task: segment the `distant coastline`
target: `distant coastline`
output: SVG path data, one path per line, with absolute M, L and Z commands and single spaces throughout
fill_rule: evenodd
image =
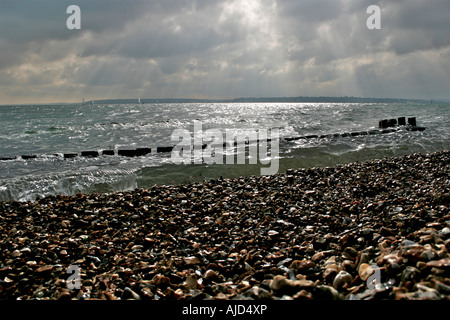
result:
M 140 104 L 151 103 L 151 104 L 158 103 L 281 103 L 285 102 L 296 103 L 409 103 L 413 102 L 422 103 L 430 103 L 431 100 L 419 99 L 384 98 L 374 98 L 352 97 L 347 96 L 341 97 L 329 97 L 325 96 L 319 97 L 300 96 L 296 97 L 251 97 L 243 98 L 245 97 L 230 99 L 205 99 L 183 98 L 140 98 Z M 129 104 L 138 103 L 139 99 L 135 98 L 136 99 L 103 99 L 94 101 L 95 104 Z M 86 101 L 85 104 L 90 104 L 92 101 Z M 441 102 L 437 100 L 432 102 Z
M 340 97 L 326 96 L 300 96 L 296 97 L 244 97 L 228 99 L 172 98 L 137 98 L 115 99 L 98 99 L 81 102 L 36 103 L 4 104 L 0 104 L 0 106 L 16 106 L 39 105 L 60 105 L 83 104 L 89 105 L 110 104 L 147 104 L 170 103 L 423 103 L 427 104 L 442 103 L 449 103 L 450 99 L 417 99 L 395 98 L 378 98 L 362 97 L 344 96 Z

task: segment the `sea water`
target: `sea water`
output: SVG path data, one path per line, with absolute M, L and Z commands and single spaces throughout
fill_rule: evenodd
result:
M 78 157 L 64 160 L 63 153 L 80 153 L 84 151 L 153 148 L 176 145 L 170 138 L 176 129 L 186 129 L 193 133 L 194 121 L 201 121 L 203 130 L 278 129 L 280 137 L 279 150 L 279 173 L 284 173 L 286 169 L 330 166 L 416 153 L 428 153 L 450 149 L 450 103 L 415 103 L 158 103 L 154 104 L 54 105 L 0 106 L 0 158 L 14 158 L 14 160 L 0 161 L 0 201 L 15 200 L 25 201 L 48 195 L 122 191 L 138 188 L 147 188 L 157 184 L 177 184 L 202 181 L 213 178 L 259 175 L 261 165 L 243 164 L 174 164 L 171 160 L 171 153 L 152 153 L 142 157 L 102 156 L 95 158 Z M 416 117 L 418 126 L 427 127 L 423 132 L 402 130 L 387 134 L 371 135 L 336 138 L 331 137 L 290 141 L 282 139 L 297 136 L 320 135 L 377 129 L 379 120 L 399 117 Z M 38 155 L 33 159 L 23 160 L 22 155 Z

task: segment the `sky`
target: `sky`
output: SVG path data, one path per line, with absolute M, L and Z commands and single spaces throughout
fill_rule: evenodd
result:
M 39 0 L 0 0 L 0 104 L 79 102 L 83 100 L 126 98 L 216 98 L 308 96 L 345 96 L 426 99 L 450 99 L 450 0 L 216 0 Z M 66 10 L 71 4 L 80 7 L 80 29 L 69 29 L 66 22 L 75 16 Z M 374 17 L 366 9 L 373 4 L 380 8 L 380 29 L 369 29 L 366 22 Z

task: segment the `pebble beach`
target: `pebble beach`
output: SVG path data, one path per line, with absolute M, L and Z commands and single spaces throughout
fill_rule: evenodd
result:
M 49 196 L 32 202 L 0 202 L 0 299 L 17 300 L 99 299 L 104 300 L 215 300 L 314 300 L 321 299 L 344 300 L 450 300 L 450 151 L 429 154 L 417 154 L 325 168 L 291 169 L 282 174 L 213 180 L 177 186 L 160 186 L 117 193 Z M 79 286 L 74 289 L 69 280 L 71 265 L 79 268 Z

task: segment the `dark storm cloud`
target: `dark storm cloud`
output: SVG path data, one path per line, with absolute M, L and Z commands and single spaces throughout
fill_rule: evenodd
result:
M 391 2 L 387 7 L 386 13 L 391 24 L 392 35 L 389 44 L 391 49 L 400 54 L 405 54 L 419 50 L 438 49 L 446 47 L 450 45 L 450 1 L 446 0 L 435 0 L 426 2 L 417 0 L 406 1 Z
M 65 12 L 69 5 L 76 4 L 81 8 L 82 16 L 82 25 L 93 32 L 99 32 L 119 30 L 131 19 L 142 14 L 142 9 L 145 5 L 145 1 L 132 0 L 133 6 L 127 1 L 98 0 L 92 1 L 82 0 L 78 1 L 60 0 L 56 1 L 52 0 L 31 1 L 23 0 L 0 0 L 1 17 L 0 24 L 1 31 L 0 38 L 12 43 L 33 41 L 36 42 L 50 40 L 54 39 L 59 40 L 66 40 L 70 38 L 79 36 L 80 33 L 74 32 L 66 28 L 66 21 L 69 15 Z
M 60 41 L 65 42 L 74 40 L 82 36 L 84 32 L 69 30 L 66 26 L 66 21 L 69 16 L 66 12 L 67 7 L 75 3 L 81 7 L 82 19 L 82 26 L 91 32 L 97 33 L 116 32 L 124 28 L 131 18 L 138 16 L 142 12 L 141 8 L 145 5 L 145 1 L 132 1 L 136 5 L 131 6 L 125 1 L 110 1 L 102 0 L 90 1 L 46 0 L 38 1 L 16 0 L 0 0 L 0 69 L 20 64 L 26 59 L 27 54 L 37 52 L 46 46 L 52 45 L 51 41 Z M 66 55 L 71 52 L 67 49 Z

